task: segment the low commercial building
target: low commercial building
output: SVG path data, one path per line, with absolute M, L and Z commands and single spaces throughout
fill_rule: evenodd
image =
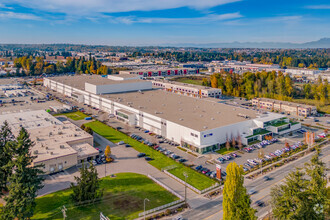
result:
M 256 98 L 252 99 L 252 105 L 258 107 L 258 108 L 283 113 L 281 112 L 285 113 L 298 116 L 306 117 L 317 114 L 317 108 L 314 106 L 301 104 L 290 102 L 277 100 L 273 99 L 263 98 Z
M 196 85 L 181 83 L 173 81 L 155 80 L 153 81 L 152 82 L 153 86 L 162 88 L 166 91 L 184 95 L 186 95 L 194 97 L 209 97 L 220 98 L 222 93 L 221 94 L 221 89 L 214 88 L 210 87 Z
M 199 73 L 199 69 L 191 68 L 168 68 L 164 69 L 143 69 L 131 70 L 121 71 L 118 73 L 123 74 L 134 74 L 139 75 L 145 77 L 152 77 L 161 76 L 165 77 L 167 76 L 182 75 L 197 74 Z
M 62 122 L 43 110 L 36 111 L 31 111 L 15 113 L 12 113 L 0 115 L 0 125 L 7 121 L 14 134 L 17 135 L 22 126 L 24 127 L 30 135 L 31 140 L 35 143 L 31 150 L 31 154 L 36 157 L 33 162 L 33 165 L 37 165 L 41 164 L 44 165 L 43 171 L 46 173 L 51 173 L 60 171 L 69 168 L 85 161 L 88 161 L 96 157 L 99 153 L 93 146 L 93 136 L 84 131 L 70 122 L 66 121 Z
M 319 74 L 322 71 L 318 70 L 304 69 L 285 69 L 284 72 L 294 76 L 297 75 L 302 76 L 307 75 L 311 76 Z
M 199 153 L 204 153 L 218 149 L 231 138 L 240 139 L 243 144 L 247 144 L 258 134 L 257 138 L 265 138 L 260 133 L 258 129 L 263 129 L 267 130 L 268 134 L 288 132 L 299 128 L 300 123 L 291 126 L 284 128 L 276 129 L 272 127 L 278 121 L 285 120 L 281 114 L 272 113 L 260 114 L 253 110 L 227 105 L 219 102 L 213 98 L 207 98 L 199 99 L 187 96 L 164 91 L 159 89 L 134 92 L 125 92 L 114 94 L 93 94 L 82 87 L 77 87 L 77 77 L 68 77 L 64 84 L 61 84 L 62 80 L 60 77 L 45 78 L 43 85 L 73 98 L 76 93 L 84 94 L 83 102 L 113 115 L 119 120 L 131 126 L 138 126 L 160 135 L 168 139 L 181 144 L 181 146 L 188 148 Z M 100 76 L 98 80 L 103 80 Z M 87 80 L 87 78 L 78 78 L 83 79 Z

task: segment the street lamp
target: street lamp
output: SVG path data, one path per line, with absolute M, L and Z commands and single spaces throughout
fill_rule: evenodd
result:
M 144 201 L 144 220 L 146 219 L 145 207 L 147 205 L 145 204 L 147 200 L 148 202 L 151 201 L 147 198 L 145 198 Z
M 185 178 L 185 202 L 186 204 L 187 190 L 187 180 L 188 174 L 185 172 L 183 172 L 183 174 Z
M 105 178 L 106 176 L 106 167 L 107 163 L 103 164 L 105 165 Z

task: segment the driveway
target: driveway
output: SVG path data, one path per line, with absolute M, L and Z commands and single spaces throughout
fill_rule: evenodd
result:
M 178 182 L 159 170 L 154 167 L 145 161 L 144 158 L 137 158 L 137 155 L 139 152 L 132 148 L 127 148 L 123 145 L 117 145 L 109 141 L 98 134 L 94 134 L 94 139 L 99 145 L 98 147 L 103 150 L 108 144 L 111 148 L 112 157 L 116 160 L 114 162 L 106 164 L 98 165 L 96 167 L 100 178 L 106 176 L 118 173 L 127 172 L 139 173 L 140 174 L 147 175 L 149 174 L 172 189 L 183 197 L 184 197 L 184 185 Z M 44 195 L 60 190 L 65 189 L 70 187 L 71 182 L 74 182 L 74 176 L 79 176 L 79 171 L 77 167 L 73 167 L 60 173 L 52 175 L 47 175 L 44 183 L 44 187 L 38 193 L 39 196 Z M 202 196 L 187 188 L 187 200 L 191 207 L 196 207 L 210 200 Z

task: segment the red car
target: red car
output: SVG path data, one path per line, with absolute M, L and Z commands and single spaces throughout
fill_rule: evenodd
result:
M 159 145 L 157 145 L 153 147 L 155 148 L 153 149 L 158 149 L 159 147 Z

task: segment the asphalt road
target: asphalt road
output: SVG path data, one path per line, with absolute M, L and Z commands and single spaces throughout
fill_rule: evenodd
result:
M 257 215 L 258 217 L 263 216 L 270 211 L 270 207 L 267 203 L 270 199 L 270 189 L 276 184 L 278 184 L 283 181 L 286 176 L 291 172 L 293 167 L 302 167 L 306 162 L 310 161 L 313 154 L 310 154 L 306 156 L 288 164 L 266 175 L 273 179 L 266 181 L 261 177 L 257 179 L 253 180 L 245 180 L 245 185 L 248 190 L 252 188 L 258 192 L 251 196 L 252 204 L 257 200 L 261 200 L 267 204 L 263 207 L 254 207 L 258 210 Z M 222 218 L 222 196 L 221 196 L 196 208 L 190 210 L 181 216 L 185 219 L 194 220 L 198 220 L 202 219 L 206 220 L 218 220 Z M 325 162 L 327 167 L 329 167 L 330 151 L 330 145 L 323 147 L 322 152 L 321 159 Z

